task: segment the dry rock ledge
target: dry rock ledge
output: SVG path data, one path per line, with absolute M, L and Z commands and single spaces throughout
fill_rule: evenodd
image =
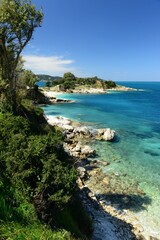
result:
M 88 127 L 84 126 L 78 122 L 74 122 L 67 118 L 61 117 L 46 116 L 48 123 L 52 125 L 60 127 L 65 137 L 64 146 L 65 151 L 71 156 L 75 157 L 75 164 L 79 173 L 79 177 L 77 181 L 80 190 L 80 195 L 86 209 L 90 215 L 93 221 L 93 233 L 92 240 L 128 240 L 137 239 L 141 240 L 144 239 L 148 240 L 155 239 L 150 236 L 144 237 L 143 234 L 144 229 L 143 228 L 129 210 L 119 210 L 108 202 L 99 194 L 97 194 L 97 188 L 100 188 L 99 181 L 101 185 L 102 183 L 104 189 L 109 187 L 109 178 L 104 174 L 99 166 L 103 164 L 108 165 L 109 163 L 98 160 L 89 160 L 88 156 L 89 158 L 96 154 L 95 150 L 90 147 L 89 142 L 93 140 L 113 141 L 116 135 L 115 131 L 109 128 L 103 129 L 95 129 Z

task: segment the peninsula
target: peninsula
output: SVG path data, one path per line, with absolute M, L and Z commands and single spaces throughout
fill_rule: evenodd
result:
M 77 77 L 73 74 L 70 72 L 68 72 L 63 75 L 63 77 L 54 77 L 46 75 L 37 75 L 39 81 L 43 81 L 46 82 L 46 88 L 42 88 L 41 90 L 43 90 L 45 95 L 52 98 L 54 96 L 48 92 L 52 91 L 51 92 L 71 93 L 92 94 L 98 94 L 109 93 L 109 91 L 131 91 L 136 90 L 138 89 L 128 88 L 130 87 L 121 86 L 115 83 L 114 81 L 110 80 L 105 80 L 101 79 L 96 76 L 95 77 L 81 78 Z

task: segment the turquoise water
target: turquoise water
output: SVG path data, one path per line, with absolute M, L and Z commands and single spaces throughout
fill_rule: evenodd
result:
M 132 210 L 144 225 L 149 225 L 149 229 L 152 234 L 156 236 L 160 235 L 160 82 L 150 82 L 146 83 L 142 82 L 124 82 L 119 84 L 145 90 L 143 91 L 121 92 L 116 92 L 108 94 L 95 95 L 67 94 L 63 95 L 63 98 L 71 99 L 76 101 L 75 103 L 67 104 L 60 104 L 44 107 L 45 113 L 49 115 L 59 115 L 71 118 L 85 123 L 97 128 L 108 127 L 116 130 L 117 136 L 116 141 L 112 143 L 102 142 L 96 142 L 94 145 L 100 158 L 108 161 L 111 163 L 103 170 L 108 174 L 112 174 L 116 172 L 123 181 L 123 187 L 127 189 L 128 187 L 128 194 L 131 194 L 131 188 L 136 185 L 137 189 L 143 190 L 148 200 L 141 203 L 142 207 L 138 210 L 131 207 Z

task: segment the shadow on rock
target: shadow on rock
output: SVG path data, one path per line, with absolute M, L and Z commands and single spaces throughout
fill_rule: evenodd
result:
M 86 210 L 90 216 L 92 220 L 93 224 L 93 232 L 91 240 L 134 240 L 138 239 L 140 240 L 144 239 L 142 235 L 140 233 L 138 237 L 133 233 L 133 226 L 130 224 L 120 219 L 119 219 L 115 216 L 113 216 L 109 213 L 105 211 L 104 210 L 98 202 L 97 199 L 90 190 L 86 187 L 84 187 L 84 188 L 80 190 L 80 196 Z
M 104 200 L 109 203 L 116 208 L 120 210 L 127 209 L 129 209 L 135 212 L 141 211 L 146 209 L 147 205 L 150 205 L 152 201 L 148 196 L 144 196 L 133 194 L 129 195 L 125 194 L 100 194 L 96 197 L 99 199 Z

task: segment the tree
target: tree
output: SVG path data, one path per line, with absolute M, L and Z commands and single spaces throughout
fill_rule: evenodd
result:
M 70 72 L 67 72 L 66 74 L 65 72 L 63 78 L 66 80 L 75 80 L 77 78 L 74 76 L 75 75 Z
M 48 80 L 46 83 L 46 87 L 50 88 L 51 86 L 52 85 L 50 81 Z
M 8 106 L 10 111 L 14 111 L 16 107 L 16 70 L 21 53 L 24 48 L 32 37 L 34 30 L 42 24 L 43 14 L 41 10 L 37 11 L 35 7 L 31 2 L 31 0 L 3 0 L 2 4 L 0 4 L 0 58 L 1 78 L 5 83 L 5 87 L 3 88 L 3 92 Z
M 27 87 L 26 86 L 30 87 L 34 87 L 35 83 L 36 83 L 37 79 L 36 75 L 30 70 L 23 70 L 19 77 L 19 79 L 18 84 L 23 87 L 23 86 Z

